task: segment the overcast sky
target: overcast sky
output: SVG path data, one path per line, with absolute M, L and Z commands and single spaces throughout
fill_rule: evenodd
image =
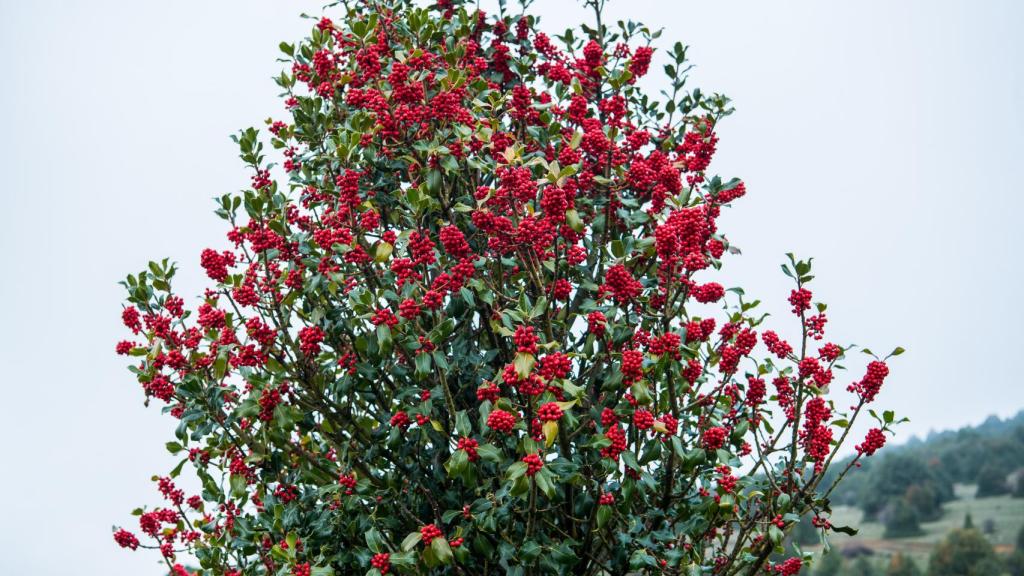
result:
M 749 194 L 724 216 L 722 225 L 744 254 L 727 262 L 727 284 L 745 286 L 785 322 L 788 286 L 778 267 L 787 251 L 816 258 L 815 294 L 829 303 L 831 337 L 885 351 L 905 346 L 879 402 L 911 418 L 905 435 L 981 422 L 989 414 L 1009 415 L 1024 407 L 1024 390 L 1017 375 L 1021 346 L 1021 247 L 1022 63 L 1024 2 L 1000 1 L 720 2 L 611 0 L 612 19 L 629 18 L 664 27 L 663 46 L 679 39 L 691 46 L 693 85 L 731 95 L 739 112 L 722 125 L 716 172 L 745 179 Z M 116 0 L 1 2 L 0 9 L 2 220 L 0 241 L 9 263 L 0 291 L 5 307 L 0 342 L 3 394 L 0 539 L 7 549 L 0 557 L 0 574 L 161 575 L 155 553 L 119 551 L 109 535 L 112 523 L 134 524 L 130 509 L 159 499 L 148 478 L 175 465 L 162 448 L 173 426 L 154 409 L 143 409 L 141 391 L 112 348 L 125 334 L 118 321 L 122 291 L 115 283 L 150 259 L 168 257 L 182 262 L 179 289 L 192 296 L 200 289 L 198 253 L 224 238 L 210 198 L 243 187 L 249 182 L 228 135 L 268 117 L 285 117 L 271 76 L 279 71 L 277 42 L 298 40 L 309 25 L 298 13 L 319 13 L 320 3 L 261 0 L 146 2 Z M 533 10 L 554 33 L 587 14 L 570 0 L 538 0 Z

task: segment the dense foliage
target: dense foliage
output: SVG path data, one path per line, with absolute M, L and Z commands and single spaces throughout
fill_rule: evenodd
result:
M 1000 561 L 988 540 L 977 529 L 962 529 L 951 532 L 934 550 L 929 561 L 928 576 L 988 576 L 1001 574 L 1003 570 Z
M 236 139 L 253 176 L 250 189 L 221 197 L 217 214 L 229 223 L 226 245 L 204 250 L 200 262 L 212 282 L 194 311 L 171 288 L 175 267 L 164 261 L 128 278 L 123 320 L 137 339 L 119 344 L 148 398 L 158 399 L 180 424 L 168 450 L 183 457 L 181 465 L 157 482 L 167 506 L 137 511 L 140 535 L 120 528 L 114 537 L 124 547 L 156 546 L 176 575 L 193 556 L 203 574 L 626 574 L 797 574 L 809 556 L 770 560 L 791 528 L 806 514 L 821 532 L 831 530 L 825 474 L 855 420 L 869 412 L 878 420 L 844 470 L 881 447 L 896 417 L 868 410 L 889 372 L 884 358 L 871 357 L 862 376 L 835 386 L 834 374 L 850 349 L 824 340 L 826 313 L 810 292 L 811 263 L 790 257 L 782 269 L 792 280 L 793 343 L 763 327 L 757 301 L 712 280 L 734 248 L 718 225 L 722 209 L 747 193 L 743 182 L 709 175 L 719 122 L 732 112 L 727 98 L 686 87 L 686 49 L 678 43 L 668 52 L 666 101 L 654 101 L 635 82 L 649 72 L 657 31 L 632 23 L 603 23 L 603 0 L 588 0 L 597 22 L 553 39 L 537 29 L 537 19 L 503 6 L 496 16 L 450 0 L 423 9 L 403 0 L 374 0 L 340 5 L 300 43 L 280 45 L 291 67 L 278 78 L 290 119 L 268 121 L 270 146 L 284 158 L 281 167 L 269 162 L 258 130 L 246 129 Z M 197 474 L 203 489 L 190 497 L 174 481 L 186 464 Z

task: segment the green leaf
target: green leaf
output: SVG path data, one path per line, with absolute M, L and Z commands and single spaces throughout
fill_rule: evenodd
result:
M 433 195 L 439 194 L 442 184 L 442 176 L 439 170 L 434 169 L 429 171 L 427 177 L 427 190 Z
M 544 468 L 534 475 L 534 480 L 537 484 L 537 487 L 549 498 L 553 498 L 555 495 L 555 486 L 551 479 L 549 469 Z
M 477 449 L 477 454 L 484 460 L 496 463 L 500 462 L 501 458 L 501 453 L 496 446 L 489 444 L 482 444 Z
M 516 497 L 525 495 L 529 490 L 529 483 L 527 477 L 524 475 L 519 475 L 513 482 L 513 484 L 509 492 L 510 495 Z
M 613 513 L 612 507 L 607 505 L 599 506 L 597 513 L 597 524 L 599 528 L 603 528 L 611 517 Z
M 629 451 L 624 451 L 621 455 L 624 464 L 634 470 L 640 470 L 640 466 L 635 455 Z
M 405 551 L 411 550 L 417 546 L 422 539 L 422 535 L 420 531 L 415 531 L 408 534 L 401 544 L 401 549 Z
M 244 476 L 236 474 L 231 474 L 230 479 L 231 495 L 235 498 L 239 498 L 245 495 L 247 484 Z
M 216 380 L 221 380 L 225 376 L 228 364 L 227 357 L 223 354 L 219 354 L 217 358 L 214 363 L 214 372 Z
M 169 474 L 171 478 L 176 478 L 179 476 L 184 465 L 188 461 L 188 457 L 180 461 L 175 467 L 175 468 L 171 470 Z
M 543 295 L 539 297 L 530 314 L 531 318 L 535 318 L 541 316 L 547 308 L 548 302 L 547 298 Z
M 506 472 L 506 478 L 510 480 L 515 480 L 521 477 L 525 474 L 528 469 L 528 465 L 524 462 L 518 461 L 511 465 Z
M 375 553 L 383 552 L 384 548 L 384 539 L 376 528 L 371 527 L 366 533 L 365 536 L 368 548 Z
M 421 353 L 415 357 L 415 375 L 422 378 L 430 374 L 431 364 L 431 354 Z
M 650 555 L 643 549 L 637 549 L 631 554 L 629 562 L 630 568 L 637 571 L 645 566 L 653 567 L 657 567 L 657 559 Z
M 701 448 L 696 448 L 689 451 L 686 455 L 686 461 L 689 463 L 694 465 L 703 463 L 706 459 L 707 455 L 705 450 Z
M 542 547 L 536 542 L 531 540 L 524 543 L 519 550 L 519 556 L 522 561 L 529 563 L 539 557 L 542 551 Z
M 472 434 L 472 428 L 470 420 L 465 410 L 457 411 L 456 418 L 456 431 L 462 436 L 466 437 Z
M 391 348 L 392 337 L 390 327 L 385 324 L 379 324 L 376 329 L 377 336 L 382 355 L 385 355 L 390 352 Z
M 405 568 L 413 568 L 416 564 L 416 558 L 413 552 L 403 551 L 405 552 L 390 553 L 390 562 L 393 566 Z
M 448 461 L 445 466 L 447 470 L 449 477 L 458 477 L 462 475 L 469 463 L 468 456 L 464 450 L 456 450 Z
M 450 563 L 453 557 L 452 551 L 449 544 L 446 539 L 442 537 L 432 539 L 430 546 L 439 561 L 443 564 Z
M 653 402 L 653 400 L 648 387 L 642 380 L 633 384 L 630 390 L 638 404 L 643 405 L 647 405 Z

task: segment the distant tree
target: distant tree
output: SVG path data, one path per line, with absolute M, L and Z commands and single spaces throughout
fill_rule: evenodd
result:
M 854 561 L 846 567 L 846 569 L 840 574 L 843 576 L 875 576 L 877 573 L 870 560 L 865 556 L 860 556 Z
M 994 520 L 990 518 L 986 518 L 982 524 L 982 532 L 987 535 L 993 535 L 996 531 L 996 524 Z
M 892 500 L 891 509 L 886 513 L 885 532 L 885 538 L 902 538 L 920 535 L 922 532 L 919 523 L 919 518 L 915 509 L 907 503 L 904 498 Z
M 816 567 L 814 574 L 816 576 L 839 576 L 843 568 L 843 555 L 837 550 L 833 549 L 828 553 L 824 554 Z
M 966 530 L 967 529 L 973 529 L 974 525 L 972 517 L 969 511 L 965 516 L 964 522 L 962 527 Z
M 979 470 L 976 481 L 978 486 L 976 494 L 976 497 L 981 498 L 1009 493 L 1009 487 L 1006 481 L 1006 472 L 1003 467 L 991 462 L 987 463 Z
M 936 519 L 941 512 L 942 495 L 945 490 L 940 486 L 948 481 L 934 472 L 937 467 L 928 465 L 920 457 L 896 453 L 886 456 L 875 466 L 871 481 L 862 495 L 861 506 L 867 520 L 874 520 L 897 499 L 912 498 L 912 504 L 921 520 Z
M 910 486 L 906 491 L 904 497 L 909 505 L 914 509 L 920 519 L 925 520 L 931 520 L 936 519 L 941 516 L 941 501 L 931 483 L 924 484 L 915 484 Z
M 885 576 L 921 576 L 921 571 L 911 557 L 898 553 L 891 557 Z
M 930 558 L 928 576 L 993 576 L 1002 573 L 1001 563 L 988 540 L 978 531 L 974 529 L 962 529 L 953 531 L 939 544 L 934 549 Z
M 924 465 L 926 474 L 910 485 L 924 485 L 932 489 L 935 500 L 932 506 L 913 497 L 910 503 L 917 508 L 921 522 L 936 519 L 941 515 L 941 504 L 955 498 L 953 483 L 974 484 L 981 468 L 987 463 L 1003 464 L 1013 462 L 1024 462 L 1024 411 L 1008 420 L 990 419 L 984 424 L 959 430 L 930 434 L 927 439 L 916 439 L 901 446 L 885 449 L 883 457 L 874 462 L 868 460 L 862 468 L 851 470 L 840 487 L 832 495 L 832 503 L 863 507 L 867 520 L 881 520 L 877 517 L 888 505 L 888 500 L 897 494 L 906 495 L 909 484 L 891 481 L 900 477 L 919 475 L 918 465 L 911 462 L 909 467 L 904 465 L 914 458 Z M 1024 481 L 1009 483 L 1016 497 L 1024 498 Z M 842 467 L 833 470 L 828 477 L 837 477 Z M 1004 471 L 1008 474 L 1014 470 L 1007 466 Z
M 1024 498 L 1024 470 L 1020 470 L 1015 476 L 1015 479 L 1013 495 L 1014 498 Z
M 927 464 L 929 474 L 931 478 L 927 485 L 933 489 L 937 503 L 936 512 L 936 519 L 941 515 L 941 503 L 956 499 L 954 488 L 954 482 L 959 481 L 953 475 L 946 461 L 932 457 Z
M 1019 531 L 1017 535 L 1016 542 L 1016 550 L 1019 551 L 1024 552 L 1024 526 Z
M 1020 550 L 1016 550 L 1006 557 L 1004 563 L 1005 572 L 1012 576 L 1024 576 L 1024 553 Z

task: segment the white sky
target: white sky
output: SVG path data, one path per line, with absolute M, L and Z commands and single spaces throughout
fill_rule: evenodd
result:
M 1020 289 L 1022 125 L 1023 3 L 1004 1 L 721 2 L 612 0 L 611 20 L 626 17 L 666 28 L 662 46 L 678 39 L 691 45 L 692 84 L 731 95 L 739 111 L 722 126 L 716 172 L 746 179 L 749 194 L 723 219 L 723 227 L 745 254 L 728 262 L 727 279 L 772 304 L 767 308 L 785 321 L 788 286 L 778 267 L 787 251 L 816 258 L 815 294 L 829 302 L 831 337 L 886 352 L 899 343 L 909 351 L 897 360 L 879 403 L 913 419 L 905 435 L 979 422 L 990 414 L 1009 415 L 1024 407 L 1024 392 L 1013 367 L 1022 347 Z M 122 291 L 115 283 L 150 260 L 167 256 L 182 263 L 180 290 L 194 295 L 200 285 L 198 253 L 224 238 L 210 198 L 248 183 L 228 134 L 284 113 L 270 76 L 279 71 L 277 43 L 298 40 L 308 27 L 298 12 L 319 13 L 319 2 L 237 0 L 157 2 L 118 0 L 23 2 L 0 1 L 0 70 L 2 74 L 0 164 L 3 177 L 0 243 L 9 260 L 0 296 L 7 303 L 0 338 L 4 409 L 0 492 L 4 497 L 0 574 L 161 575 L 155 554 L 121 552 L 110 538 L 110 524 L 135 524 L 128 512 L 139 504 L 159 502 L 150 475 L 165 472 L 175 463 L 161 448 L 173 429 L 169 420 L 141 407 L 142 394 L 112 347 L 124 334 L 118 321 Z M 555 33 L 587 14 L 570 0 L 539 0 L 533 9 Z

